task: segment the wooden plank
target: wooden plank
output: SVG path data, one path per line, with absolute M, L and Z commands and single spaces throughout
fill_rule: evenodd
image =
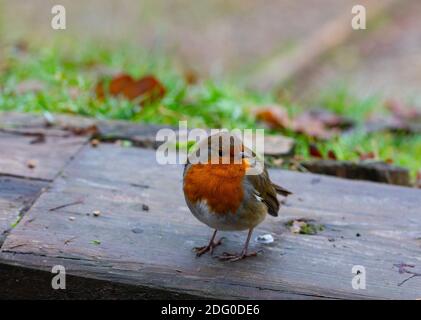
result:
M 46 185 L 45 183 L 7 177 L 0 177 L 0 246 L 1 246 L 6 236 L 12 228 L 14 223 L 17 223 L 20 216 L 35 200 Z
M 0 128 L 30 130 L 36 130 L 48 128 L 52 127 L 58 129 L 62 129 L 69 126 L 76 127 L 87 127 L 95 124 L 97 120 L 90 118 L 72 115 L 55 114 L 48 117 L 43 116 L 42 114 L 30 113 L 25 113 L 9 111 L 7 112 L 0 112 Z
M 234 263 L 224 263 L 205 255 L 197 259 L 191 249 L 207 242 L 212 231 L 192 217 L 185 204 L 181 189 L 181 166 L 157 166 L 154 151 L 103 144 L 98 148 L 86 147 L 55 182 L 50 190 L 43 194 L 5 241 L 1 253 L 1 262 L 49 271 L 54 264 L 63 264 L 70 274 L 158 290 L 201 297 L 230 298 L 417 298 L 421 292 L 421 278 L 414 278 L 402 285 L 397 285 L 409 275 L 399 273 L 393 264 L 406 263 L 416 265 L 414 271 L 421 271 L 420 243 L 421 233 L 420 222 L 421 190 L 381 185 L 367 182 L 349 181 L 329 177 L 276 170 L 271 171 L 272 179 L 295 192 L 280 211 L 280 218 L 269 217 L 256 231 L 255 235 L 271 233 L 276 241 L 268 246 L 252 241 L 252 248 L 264 251 L 256 258 Z M 293 235 L 285 225 L 290 220 L 299 218 L 313 219 L 324 226 L 324 231 L 316 235 Z M 226 240 L 216 252 L 241 250 L 246 233 L 225 233 Z M 351 285 L 352 275 L 351 270 L 354 265 L 364 265 L 367 273 L 367 290 L 354 290 Z M 52 211 L 50 209 L 77 201 L 84 202 Z M 91 214 L 95 210 L 100 210 L 101 214 L 98 218 Z M 144 210 L 146 204 L 150 210 Z
M 87 141 L 87 137 L 69 136 L 65 137 L 55 136 L 45 136 L 45 141 L 40 143 L 34 143 L 36 136 L 5 133 L 0 133 L 0 148 L 2 155 L 0 158 L 0 175 L 8 175 L 46 180 L 53 180 L 54 178 L 71 158 L 78 152 L 83 144 Z
M 163 128 L 169 128 L 169 126 L 149 124 L 141 124 L 115 120 L 111 121 L 100 120 L 72 115 L 55 114 L 48 120 L 40 114 L 27 114 L 15 112 L 0 112 L 0 131 L 24 135 L 31 135 L 42 134 L 48 136 L 68 137 L 74 135 L 73 133 L 78 131 L 82 132 L 91 129 L 87 134 L 105 141 L 128 140 L 132 141 L 135 146 L 147 148 L 156 148 L 160 143 L 155 140 L 157 131 Z
M 66 280 L 66 290 L 53 290 L 51 287 L 51 280 L 57 274 L 52 274 L 51 270 L 45 271 L 34 269 L 24 268 L 2 264 L 0 267 L 0 283 L 2 284 L 0 292 L 0 300 L 7 300 L 24 299 L 28 300 L 41 299 L 114 299 L 116 298 L 128 300 L 139 299 L 165 299 L 174 298 L 174 294 L 164 290 L 145 288 L 120 283 L 79 277 L 77 276 L 67 275 Z M 194 298 L 185 294 L 179 294 L 175 296 L 180 299 Z

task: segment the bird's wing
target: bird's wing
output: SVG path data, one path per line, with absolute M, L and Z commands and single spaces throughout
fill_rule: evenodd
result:
M 272 184 L 274 187 L 277 193 L 283 195 L 283 196 L 287 196 L 292 194 L 293 193 L 288 190 L 276 184 L 272 183 Z
M 266 168 L 264 168 L 262 173 L 258 175 L 246 175 L 246 179 L 251 183 L 257 193 L 257 196 L 261 198 L 263 203 L 267 206 L 269 214 L 273 216 L 278 216 L 279 202 L 276 194 L 279 193 L 286 196 L 292 193 L 279 186 L 272 183 L 267 172 Z

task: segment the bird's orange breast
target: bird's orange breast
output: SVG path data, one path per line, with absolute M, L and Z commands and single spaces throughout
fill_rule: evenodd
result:
M 235 213 L 239 208 L 244 196 L 244 192 L 242 184 L 245 173 L 248 165 L 244 162 L 241 164 L 197 164 L 191 166 L 187 172 L 184 179 L 184 192 L 188 200 L 194 204 L 199 201 L 206 200 L 209 207 L 213 212 L 220 214 Z

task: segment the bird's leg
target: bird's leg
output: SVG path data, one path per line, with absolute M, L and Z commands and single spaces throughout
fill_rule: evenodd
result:
M 209 251 L 211 255 L 212 255 L 214 248 L 222 243 L 222 238 L 215 242 L 214 240 L 216 236 L 217 231 L 216 228 L 212 236 L 208 245 L 207 246 L 199 247 L 195 247 L 194 249 L 198 257 Z
M 218 257 L 220 260 L 231 261 L 231 262 L 236 261 L 243 259 L 247 257 L 256 256 L 257 254 L 257 252 L 248 252 L 248 247 L 251 237 L 253 230 L 253 228 L 251 228 L 248 233 L 247 239 L 244 247 L 241 253 L 239 254 L 232 254 L 225 252 L 220 256 Z

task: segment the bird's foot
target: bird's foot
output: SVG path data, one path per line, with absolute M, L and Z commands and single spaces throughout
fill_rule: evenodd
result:
M 228 261 L 232 262 L 244 259 L 248 257 L 252 257 L 257 256 L 257 252 L 251 252 L 249 253 L 243 250 L 240 254 L 234 253 L 236 254 L 227 253 L 229 252 L 224 252 L 222 255 L 218 256 L 218 259 L 224 261 Z
M 208 252 L 210 252 L 211 256 L 213 254 L 214 248 L 222 244 L 222 239 L 224 238 L 220 238 L 219 240 L 215 242 L 215 241 L 210 242 L 207 246 L 197 247 L 194 248 L 195 253 L 196 251 L 196 256 L 199 257 L 205 253 Z

